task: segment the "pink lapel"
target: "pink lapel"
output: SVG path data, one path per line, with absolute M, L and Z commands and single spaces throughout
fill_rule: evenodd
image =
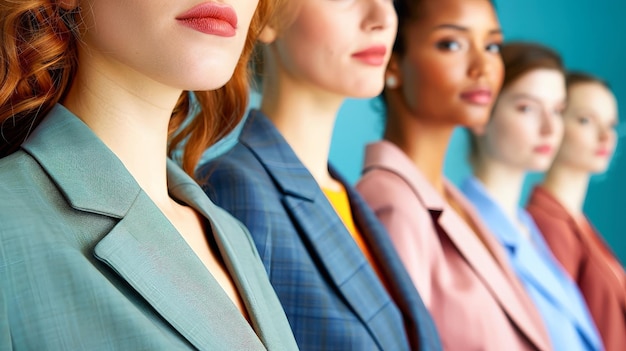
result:
M 437 223 L 441 227 L 499 304 L 515 325 L 538 350 L 550 350 L 549 337 L 538 312 L 522 286 L 511 269 L 502 247 L 488 230 L 470 203 L 464 197 L 450 182 L 446 181 L 446 190 L 462 207 L 469 215 L 484 237 L 488 250 L 471 228 L 446 202 L 405 154 L 395 145 L 385 140 L 368 146 L 366 163 L 365 168 L 372 167 L 381 167 L 388 168 L 402 177 L 409 183 L 413 191 L 423 205 L 431 211 L 440 212 Z M 488 251 L 494 252 L 495 257 Z

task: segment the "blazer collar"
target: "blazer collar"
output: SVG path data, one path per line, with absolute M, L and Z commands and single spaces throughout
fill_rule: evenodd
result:
M 472 206 L 456 188 L 448 181 L 444 180 L 445 190 L 449 196 L 453 198 L 466 213 L 480 232 L 484 234 L 485 245 L 481 242 L 471 229 L 446 202 L 407 156 L 395 145 L 386 141 L 381 141 L 367 146 L 364 172 L 371 169 L 382 169 L 395 174 L 402 178 L 411 188 L 418 199 L 431 213 L 434 222 L 441 226 L 454 245 L 483 282 L 494 298 L 512 321 L 533 344 L 540 350 L 549 350 L 549 339 L 538 313 L 509 266 L 507 259 L 499 244 L 486 227 Z
M 496 202 L 488 193 L 484 186 L 479 180 L 472 176 L 466 179 L 461 185 L 461 189 L 464 194 L 472 203 L 481 215 L 486 221 L 493 233 L 511 254 L 515 255 L 516 251 L 522 240 L 525 240 L 519 232 L 519 230 L 511 221 Z M 522 220 L 522 218 L 517 219 Z
M 101 214 L 121 219 L 128 211 L 141 189 L 122 163 L 86 125 L 63 106 L 57 104 L 23 144 L 22 148 L 39 162 L 64 195 L 72 207 L 79 210 Z M 65 157 L 58 157 L 59 153 Z
M 539 203 L 544 211 L 548 212 L 551 216 L 565 220 L 574 224 L 576 223 L 573 217 L 569 213 L 561 204 L 557 199 L 544 188 L 540 186 L 536 186 L 532 191 L 530 198 L 535 202 Z
M 581 304 L 570 305 L 569 302 L 584 301 L 578 297 L 577 288 L 559 267 L 551 254 L 538 229 L 528 214 L 522 209 L 518 209 L 518 220 L 528 228 L 530 235 L 530 240 L 523 237 L 522 233 L 512 222 L 478 179 L 470 177 L 463 184 L 463 192 L 472 202 L 485 220 L 494 234 L 506 247 L 510 252 L 510 260 L 517 270 L 517 274 L 529 284 L 539 291 L 552 306 L 560 311 L 561 315 L 568 318 L 582 334 L 588 343 L 598 349 L 599 342 L 596 333 Z
M 245 303 L 258 336 L 241 315 L 216 281 L 173 226 L 143 191 L 121 162 L 84 123 L 61 105 L 56 105 L 23 145 L 23 149 L 38 161 L 74 209 L 120 219 L 114 227 L 102 237 L 92 238 L 95 242 L 94 255 L 111 268 L 134 289 L 167 321 L 184 337 L 198 349 L 210 349 L 223 348 L 225 339 L 218 336 L 232 334 L 232 327 L 243 331 L 233 345 L 244 345 L 243 349 L 264 349 L 259 337 L 266 341 L 276 335 L 271 321 L 262 319 L 270 315 L 268 308 L 254 303 L 259 285 L 259 272 L 247 271 L 247 267 L 259 266 L 258 259 L 245 235 L 237 236 L 245 238 L 245 242 L 237 242 L 237 238 L 228 238 L 227 233 L 244 230 L 209 201 L 198 185 L 171 161 L 168 161 L 168 187 L 172 196 L 194 208 L 207 218 L 224 261 Z M 251 249 L 249 253 L 233 255 L 235 247 L 239 250 Z M 229 323 L 215 316 L 229 316 Z
M 339 217 L 312 176 L 271 121 L 258 110 L 251 110 L 238 140 L 252 152 L 266 170 L 283 196 L 282 201 L 285 208 L 294 222 L 305 242 L 309 243 L 312 254 L 319 259 L 322 271 L 326 271 L 332 283 L 363 324 L 367 326 L 371 334 L 382 349 L 396 349 L 406 338 L 399 311 L 386 306 L 391 303 L 389 295 L 362 253 Z M 396 319 L 400 324 L 386 329 L 379 324 L 381 320 L 392 321 Z M 330 173 L 348 189 L 351 187 L 329 166 Z M 368 236 L 367 228 L 358 226 Z M 403 333 L 393 333 L 399 330 Z
M 589 221 L 585 218 L 584 220 L 588 222 L 588 226 L 592 231 L 588 232 L 582 228 L 580 223 L 574 219 L 574 218 L 557 199 L 544 188 L 540 186 L 536 186 L 532 192 L 528 202 L 528 206 L 532 206 L 538 208 L 547 213 L 552 217 L 557 218 L 565 222 L 576 234 L 582 242 L 584 242 L 588 250 L 595 252 L 594 254 L 604 258 L 607 252 L 611 257 L 606 259 L 614 262 L 604 262 L 605 265 L 615 264 L 618 268 L 623 269 L 622 265 L 610 247 L 598 233 Z M 626 294 L 622 294 L 618 297 L 626 314 Z M 611 280 L 613 283 L 621 281 L 619 279 Z M 617 292 L 623 287 L 618 284 Z M 608 267 L 605 269 L 613 269 Z
M 267 117 L 260 110 L 251 110 L 240 134 L 239 141 L 248 148 L 259 159 L 272 178 L 279 190 L 284 193 L 311 201 L 316 197 L 319 187 L 310 173 L 303 164 L 281 134 Z
M 387 279 L 389 293 L 404 315 L 408 337 L 412 348 L 422 350 L 441 350 L 439 336 L 431 316 L 396 251 L 385 228 L 359 193 L 350 186 L 331 166 L 330 170 L 332 176 L 343 184 L 347 192 L 355 222 L 362 234 L 378 264 L 382 274 L 393 279 Z
M 429 209 L 433 213 L 441 213 L 445 206 L 445 201 L 430 184 L 424 175 L 417 169 L 412 161 L 397 146 L 390 142 L 385 140 L 367 145 L 363 172 L 376 168 L 386 170 L 395 174 L 402 178 L 413 189 L 416 196 L 425 208 Z

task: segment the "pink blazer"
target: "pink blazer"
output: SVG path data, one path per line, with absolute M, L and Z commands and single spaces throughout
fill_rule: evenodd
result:
M 585 218 L 577 220 L 544 188 L 536 187 L 531 195 L 527 207 L 544 236 L 553 253 L 573 279 L 577 282 L 603 340 L 607 351 L 626 351 L 626 274 L 620 264 L 610 250 Z
M 515 351 L 520 350 L 551 350 L 549 338 L 540 316 L 521 284 L 508 264 L 506 255 L 494 236 L 490 234 L 470 204 L 458 190 L 448 181 L 445 186 L 449 196 L 453 197 L 471 217 L 486 239 L 484 245 L 471 228 L 442 198 L 403 152 L 393 144 L 383 141 L 368 146 L 366 150 L 365 173 L 357 188 L 385 226 L 413 281 L 434 318 L 445 350 Z M 485 248 L 486 244 L 494 256 Z

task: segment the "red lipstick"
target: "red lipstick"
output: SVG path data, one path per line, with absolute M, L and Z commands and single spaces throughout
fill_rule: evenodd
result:
M 352 57 L 368 65 L 375 66 L 380 66 L 385 64 L 385 60 L 387 49 L 384 45 L 375 45 L 353 54 L 352 53 Z
M 493 95 L 490 89 L 478 88 L 476 89 L 472 89 L 464 92 L 460 95 L 461 99 L 471 104 L 483 106 L 488 105 L 493 101 Z
M 237 25 L 237 16 L 233 8 L 229 5 L 212 2 L 207 2 L 198 5 L 178 16 L 176 18 L 182 25 L 202 33 L 224 37 L 230 37 L 235 36 Z
M 541 154 L 551 154 L 553 149 L 550 145 L 543 144 L 545 145 L 536 146 L 534 149 L 535 152 Z

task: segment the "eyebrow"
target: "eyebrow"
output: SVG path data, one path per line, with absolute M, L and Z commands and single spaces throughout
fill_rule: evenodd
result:
M 532 95 L 524 93 L 514 93 L 516 94 L 511 94 L 510 98 L 511 98 L 515 100 L 524 99 L 531 100 L 536 103 L 540 105 L 543 105 L 542 101 L 538 98 Z M 564 108 L 566 103 L 564 99 L 563 101 L 559 101 L 558 104 L 563 106 Z
M 471 30 L 467 27 L 465 27 L 460 25 L 452 24 L 440 24 L 433 28 L 433 31 L 441 29 L 450 29 L 464 32 L 468 32 Z M 497 28 L 489 31 L 489 34 L 493 35 L 494 34 L 502 34 L 502 32 L 501 28 Z
M 582 108 L 582 109 L 575 110 L 576 114 L 585 116 L 590 118 L 597 122 L 603 122 L 598 119 L 598 114 L 594 111 L 586 108 Z M 616 115 L 612 115 L 609 120 L 609 124 L 618 123 L 619 123 L 619 117 Z

